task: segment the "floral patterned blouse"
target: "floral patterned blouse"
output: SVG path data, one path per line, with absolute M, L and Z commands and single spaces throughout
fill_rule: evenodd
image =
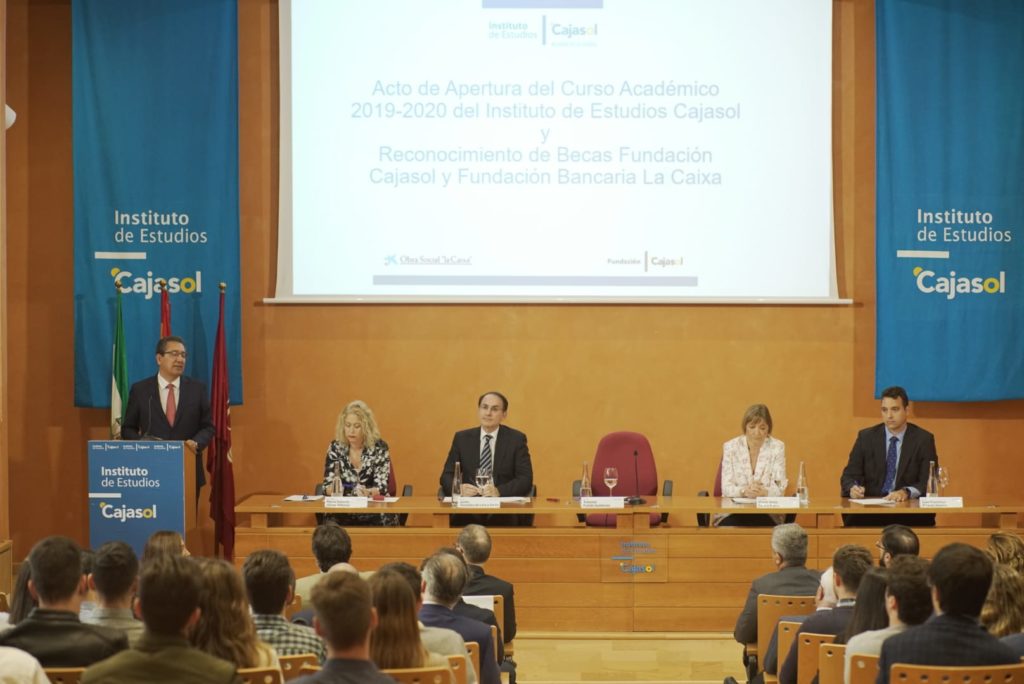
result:
M 346 493 L 360 483 L 367 489 L 376 487 L 382 495 L 394 495 L 387 490 L 391 468 L 388 444 L 382 438 L 370 450 L 364 447 L 359 471 L 355 469 L 350 460 L 350 446 L 333 440 L 330 444 L 326 456 L 324 470 L 324 487 L 326 491 L 333 477 L 335 464 L 339 464 L 342 481 L 351 487 L 346 487 Z
M 755 467 L 752 472 L 746 436 L 742 435 L 724 443 L 723 450 L 721 487 L 723 497 L 741 497 L 744 489 L 755 482 L 764 485 L 769 496 L 781 496 L 785 492 L 788 482 L 786 474 L 785 448 L 783 442 L 770 436 L 767 437 L 758 454 Z

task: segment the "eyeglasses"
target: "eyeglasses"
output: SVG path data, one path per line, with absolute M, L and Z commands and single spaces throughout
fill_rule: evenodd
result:
M 161 355 L 170 356 L 174 358 L 186 359 L 188 354 L 184 351 L 172 350 L 173 351 L 162 352 Z

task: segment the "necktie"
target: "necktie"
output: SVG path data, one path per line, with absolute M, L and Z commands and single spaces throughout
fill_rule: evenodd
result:
M 479 470 L 483 473 L 489 473 L 492 468 L 492 452 L 490 443 L 493 435 L 484 435 L 484 445 L 481 454 Z
M 882 493 L 887 494 L 891 492 L 893 488 L 896 476 L 897 460 L 897 449 L 898 437 L 892 436 L 890 440 L 886 458 L 886 472 L 885 479 L 883 484 Z
M 176 411 L 175 395 L 174 390 L 174 385 L 168 385 L 168 393 L 165 412 L 167 420 L 169 425 L 173 426 L 175 421 Z

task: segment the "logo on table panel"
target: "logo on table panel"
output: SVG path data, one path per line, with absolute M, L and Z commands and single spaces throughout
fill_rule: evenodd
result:
M 649 542 L 631 541 L 624 541 L 620 543 L 621 555 L 612 556 L 612 560 L 620 561 L 618 565 L 620 572 L 624 574 L 651 574 L 655 572 L 656 566 L 654 563 L 637 563 L 635 557 L 637 555 L 654 554 L 655 550 Z
M 197 294 L 202 292 L 202 272 L 197 270 L 193 275 L 164 277 L 160 275 L 154 275 L 152 271 L 146 271 L 145 275 L 138 275 L 115 266 L 110 272 L 114 280 L 120 287 L 120 291 L 124 294 L 142 294 L 147 301 L 161 292 L 161 280 L 165 280 L 167 291 L 173 293 Z
M 132 520 L 140 519 L 145 520 L 157 519 L 157 504 L 143 508 L 135 507 L 130 507 L 123 505 L 118 506 L 105 502 L 100 502 L 99 507 L 104 518 L 117 520 L 122 523 Z
M 952 300 L 961 295 L 986 294 L 1006 294 L 1006 276 L 1005 271 L 1000 271 L 998 275 L 982 276 L 966 276 L 951 270 L 948 274 L 939 275 L 934 271 L 918 266 L 913 269 L 917 287 L 921 293 L 944 295 L 946 299 Z

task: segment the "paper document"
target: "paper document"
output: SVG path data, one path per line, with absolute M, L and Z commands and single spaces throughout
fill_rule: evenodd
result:
M 866 498 L 862 499 L 849 499 L 850 503 L 866 506 L 891 506 L 895 505 L 895 502 L 882 498 Z
M 756 498 L 748 497 L 732 497 L 731 499 L 733 503 L 742 504 L 756 504 Z
M 500 502 L 505 503 L 531 503 L 531 497 L 514 497 L 494 497 L 499 499 Z M 441 499 L 442 503 L 450 504 L 452 500 L 451 496 L 446 496 Z M 463 497 L 467 499 L 478 498 L 476 497 Z M 388 501 L 391 502 L 390 498 Z
M 300 495 L 291 495 L 286 497 L 285 501 L 295 502 L 308 501 L 315 501 L 323 499 L 323 495 Z

